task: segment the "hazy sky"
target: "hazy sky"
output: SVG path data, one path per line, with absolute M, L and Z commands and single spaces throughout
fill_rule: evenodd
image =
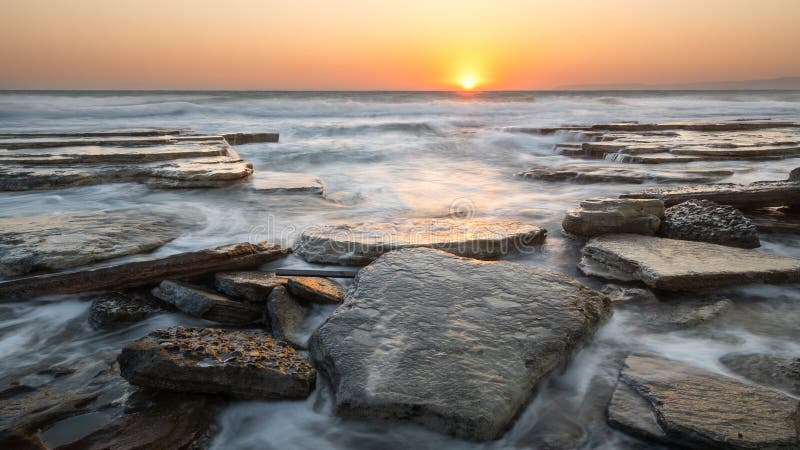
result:
M 800 0 L 495 0 L 489 1 L 423 0 L 281 0 L 192 0 L 0 0 L 0 88 L 117 89 L 451 89 L 465 76 L 474 76 L 483 89 L 546 89 L 568 84 L 637 82 L 652 83 L 753 79 L 800 75 Z

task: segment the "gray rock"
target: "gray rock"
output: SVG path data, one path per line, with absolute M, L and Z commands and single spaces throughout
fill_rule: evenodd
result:
M 629 200 L 597 198 L 582 201 L 579 208 L 572 209 L 568 211 L 562 223 L 564 230 L 575 235 L 589 237 L 613 233 L 624 233 L 653 234 L 658 230 L 664 215 L 664 204 L 659 200 Z
M 116 291 L 102 294 L 95 297 L 90 308 L 89 322 L 97 328 L 106 329 L 124 326 L 141 321 L 164 311 L 160 302 L 150 296 L 136 292 L 120 292 Z
M 286 284 L 287 280 L 282 277 L 277 277 L 274 272 L 252 271 L 237 272 L 219 273 L 215 275 L 215 285 L 217 290 L 233 297 L 242 298 L 250 302 L 257 303 L 265 303 L 268 296 L 274 287 Z
M 794 169 L 790 172 L 789 179 L 789 180 L 794 181 L 800 181 L 800 167 Z
M 774 206 L 789 206 L 800 205 L 800 183 L 792 181 L 763 181 L 745 185 L 731 184 L 692 185 L 673 188 L 650 188 L 637 193 L 622 194 L 620 198 L 646 198 L 663 200 L 667 207 L 691 200 L 708 200 L 720 204 L 730 205 L 740 209 L 753 209 Z
M 800 397 L 800 357 L 795 356 L 791 357 L 778 355 L 731 353 L 720 358 L 720 362 L 734 372 L 760 384 L 777 388 L 796 396 Z
M 800 208 L 795 209 L 789 208 L 767 208 L 765 209 L 753 210 L 747 211 L 746 216 L 756 227 L 759 232 L 774 233 L 800 233 Z
M 113 211 L 96 211 L 66 214 L 0 218 L 0 276 L 8 277 L 20 275 L 35 271 L 50 271 L 70 268 L 95 262 L 153 250 L 176 238 L 187 228 L 202 220 L 195 211 L 189 210 L 182 215 L 162 210 L 125 209 Z
M 605 285 L 601 288 L 601 292 L 607 295 L 611 299 L 612 303 L 635 302 L 653 303 L 658 301 L 658 299 L 654 293 L 648 289 L 631 287 L 627 287 L 609 283 Z
M 289 342 L 298 348 L 306 349 L 306 340 L 302 332 L 302 325 L 304 320 L 308 314 L 308 308 L 296 299 L 282 286 L 277 286 L 271 293 L 267 302 L 266 312 L 268 317 L 265 317 L 264 322 L 269 322 L 271 326 L 273 336 L 279 339 L 283 339 Z
M 631 234 L 603 235 L 590 240 L 583 249 L 579 269 L 587 275 L 622 281 L 641 281 L 652 288 L 675 291 L 705 289 L 716 287 L 754 283 L 800 283 L 800 260 L 761 252 L 706 243 L 668 239 Z
M 170 280 L 165 280 L 157 287 L 153 289 L 152 294 L 156 297 L 174 306 L 183 312 L 193 316 L 224 324 L 235 325 L 246 325 L 254 323 L 261 318 L 261 310 L 255 306 L 245 302 L 233 301 L 223 296 L 197 286 Z
M 505 431 L 545 375 L 564 365 L 572 353 L 590 338 L 599 325 L 611 314 L 609 298 L 564 275 L 537 267 L 508 262 L 482 262 L 431 249 L 405 249 L 386 254 L 360 271 L 344 302 L 312 336 L 309 347 L 314 366 L 329 379 L 334 391 L 336 412 L 341 415 L 408 421 L 474 441 L 496 439 Z
M 755 248 L 761 246 L 756 226 L 736 208 L 728 205 L 720 205 L 707 200 L 691 200 L 666 209 L 666 216 L 659 231 L 660 236 L 668 238 L 712 243 L 743 248 Z
M 517 222 L 495 222 L 475 220 L 429 220 L 417 219 L 397 222 L 314 227 L 304 230 L 294 247 L 294 252 L 309 262 L 348 265 L 366 265 L 384 253 L 402 248 L 428 247 L 443 250 L 454 254 L 481 259 L 494 259 L 511 252 L 525 249 L 542 243 L 547 231 L 538 227 Z
M 273 339 L 265 332 L 258 330 L 235 330 L 173 327 L 169 329 L 155 331 L 145 337 L 126 346 L 122 351 L 118 359 L 122 376 L 134 385 L 172 391 L 220 394 L 243 399 L 286 399 L 307 397 L 314 388 L 315 380 L 315 371 L 305 358 L 285 343 Z
M 345 291 L 344 287 L 335 281 L 327 278 L 319 277 L 307 277 L 295 276 L 288 279 L 287 288 L 294 295 L 309 302 L 334 304 L 341 303 L 344 297 Z
M 632 434 L 670 444 L 698 448 L 725 448 L 744 449 L 767 448 L 798 448 L 798 428 L 797 417 L 799 401 L 777 391 L 759 386 L 742 383 L 735 379 L 701 369 L 685 363 L 649 356 L 630 355 L 626 360 L 626 367 L 621 371 L 617 389 L 609 406 L 609 423 Z
M 705 183 L 718 181 L 734 174 L 734 170 L 722 169 L 700 169 L 682 170 L 668 169 L 654 170 L 631 166 L 619 166 L 572 165 L 553 168 L 545 166 L 537 166 L 517 174 L 518 177 L 551 182 L 572 182 L 578 184 L 611 183 L 641 184 L 646 183 Z
M 324 184 L 322 180 L 314 175 L 302 173 L 268 172 L 260 171 L 252 177 L 250 182 L 251 188 L 255 191 L 266 193 L 303 193 L 320 195 L 324 195 Z
M 638 305 L 637 308 L 639 313 L 638 318 L 644 328 L 656 331 L 668 331 L 695 327 L 708 322 L 722 315 L 733 307 L 733 302 L 725 298 L 677 298 L 644 305 Z

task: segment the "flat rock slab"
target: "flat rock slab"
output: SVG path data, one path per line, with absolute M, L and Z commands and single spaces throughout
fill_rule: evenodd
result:
M 213 142 L 186 142 L 174 144 L 132 148 L 120 147 L 80 146 L 42 150 L 0 150 L 0 164 L 16 164 L 30 166 L 49 165 L 96 164 L 143 163 L 170 160 L 203 157 L 226 156 L 228 152 L 228 147 L 225 143 Z
M 764 208 L 766 209 L 750 210 L 746 211 L 745 216 L 755 225 L 759 232 L 776 233 L 800 233 L 800 209 L 795 211 L 788 208 Z
M 35 271 L 51 271 L 75 267 L 95 262 L 153 250 L 178 237 L 186 228 L 194 226 L 200 219 L 196 211 L 189 211 L 182 214 L 161 210 L 126 209 L 113 211 L 99 211 L 65 214 L 0 218 L 0 276 L 8 277 L 20 275 Z
M 756 248 L 760 246 L 760 242 L 756 226 L 737 209 L 729 205 L 720 205 L 707 200 L 691 200 L 666 209 L 665 218 L 659 230 L 659 235 L 667 238 L 706 242 L 743 248 Z
M 788 181 L 765 181 L 745 185 L 731 184 L 720 184 L 688 186 L 673 188 L 655 188 L 647 189 L 637 193 L 622 194 L 620 198 L 647 198 L 663 200 L 666 206 L 671 206 L 691 200 L 708 200 L 720 204 L 730 205 L 740 209 L 750 209 L 774 206 L 783 206 L 800 205 L 800 182 Z
M 243 399 L 290 399 L 307 397 L 314 388 L 315 380 L 315 371 L 305 358 L 286 343 L 276 340 L 263 331 L 173 327 L 165 330 L 158 330 L 126 346 L 118 358 L 122 376 L 134 385 L 164 390 L 213 394 L 220 394 Z
M 700 242 L 677 240 L 630 234 L 617 234 L 597 237 L 589 241 L 582 251 L 582 258 L 579 267 L 585 274 L 602 278 L 626 281 L 639 280 L 653 288 L 676 291 L 701 289 L 753 283 L 800 283 L 800 259 L 784 257 L 756 251 Z
M 215 286 L 217 290 L 233 297 L 241 298 L 249 302 L 258 303 L 266 303 L 268 295 L 275 287 L 284 285 L 288 282 L 286 278 L 276 276 L 274 272 L 252 271 L 243 271 L 239 272 L 228 272 L 215 274 Z
M 663 201 L 650 199 L 629 199 L 595 198 L 582 201 L 579 207 L 568 211 L 562 223 L 563 229 L 570 234 L 587 237 L 613 233 L 635 233 L 652 235 L 658 230 L 665 213 Z
M 235 325 L 247 325 L 255 322 L 261 318 L 262 314 L 261 310 L 254 305 L 245 302 L 233 301 L 223 296 L 196 286 L 186 283 L 169 280 L 165 280 L 152 291 L 153 296 L 174 306 L 179 310 L 189 315 L 224 324 Z
M 230 133 L 222 134 L 222 137 L 231 145 L 241 145 L 255 143 L 273 143 L 279 141 L 279 134 L 272 132 L 262 132 L 260 133 Z
M 384 253 L 394 250 L 406 248 L 425 247 L 440 249 L 457 255 L 481 259 L 494 259 L 511 252 L 523 250 L 529 246 L 541 244 L 546 237 L 546 229 L 518 222 L 466 220 L 433 220 L 413 219 L 401 222 L 375 223 L 364 223 L 349 225 L 310 227 L 303 232 L 294 247 L 294 252 L 309 262 L 329 264 L 356 265 L 366 265 Z
M 798 426 L 797 417 L 800 401 L 774 390 L 756 385 L 742 383 L 735 379 L 701 369 L 685 363 L 649 356 L 632 355 L 627 358 L 609 408 L 609 424 L 642 437 L 691 448 L 725 448 L 744 449 L 767 448 L 798 448 Z
M 500 437 L 532 394 L 539 381 L 547 374 L 564 364 L 572 353 L 590 338 L 602 321 L 610 315 L 610 302 L 607 297 L 564 275 L 537 267 L 508 262 L 489 262 L 459 257 L 438 250 L 418 248 L 399 250 L 386 254 L 360 272 L 344 302 L 312 336 L 308 347 L 316 368 L 329 379 L 334 391 L 336 412 L 341 415 L 408 421 L 470 440 L 490 440 Z
M 304 193 L 309 194 L 324 195 L 324 184 L 322 180 L 314 175 L 303 173 L 275 172 L 269 172 L 260 171 L 255 175 L 251 179 L 250 185 L 252 190 L 264 193 Z
M 297 276 L 288 278 L 287 287 L 292 294 L 306 301 L 325 304 L 337 304 L 343 301 L 345 290 L 343 286 L 335 281 L 326 278 L 318 277 L 299 277 Z
M 734 174 L 734 170 L 724 169 L 709 169 L 675 170 L 667 169 L 651 170 L 633 166 L 573 166 L 563 167 L 535 167 L 517 174 L 518 177 L 549 182 L 570 182 L 578 184 L 613 183 L 637 184 L 650 183 L 703 183 L 719 181 Z
M 165 311 L 164 304 L 153 298 L 142 293 L 113 291 L 101 294 L 94 298 L 90 309 L 89 322 L 98 329 L 111 329 L 128 325 L 138 322 Z
M 720 362 L 732 371 L 759 384 L 774 387 L 796 396 L 800 397 L 800 357 L 783 355 L 762 354 L 731 353 L 720 358 Z

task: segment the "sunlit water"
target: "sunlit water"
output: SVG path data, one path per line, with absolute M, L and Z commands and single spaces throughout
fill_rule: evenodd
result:
M 576 185 L 519 180 L 512 175 L 532 165 L 563 165 L 576 160 L 554 155 L 551 147 L 564 136 L 536 136 L 503 131 L 510 126 L 535 127 L 631 120 L 650 121 L 743 118 L 800 118 L 800 93 L 503 93 L 479 94 L 415 93 L 0 93 L 0 131 L 87 130 L 147 127 L 192 128 L 201 132 L 280 131 L 280 143 L 243 145 L 236 149 L 260 171 L 309 172 L 324 179 L 328 199 L 301 195 L 273 195 L 251 192 L 244 185 L 212 190 L 151 190 L 138 184 L 113 184 L 52 191 L 0 193 L 0 216 L 14 216 L 131 207 L 167 206 L 177 210 L 194 208 L 206 219 L 155 253 L 160 255 L 247 240 L 274 240 L 290 245 L 304 227 L 329 223 L 445 216 L 455 208 L 481 218 L 528 220 L 549 229 L 547 243 L 537 252 L 510 258 L 521 262 L 549 267 L 576 277 L 595 287 L 601 283 L 581 276 L 576 268 L 581 243 L 562 237 L 559 225 L 565 211 L 585 198 L 641 189 L 633 185 Z M 330 414 L 330 394 L 321 388 L 304 402 L 237 402 L 220 414 L 215 448 L 494 448 L 557 447 L 612 448 L 635 446 L 636 442 L 605 426 L 604 409 L 621 360 L 630 351 L 652 352 L 731 375 L 716 360 L 730 351 L 799 353 L 800 288 L 757 286 L 724 291 L 736 303 L 732 311 L 708 325 L 682 331 L 650 332 L 635 311 L 619 310 L 566 369 L 544 383 L 503 439 L 489 444 L 473 445 L 413 426 L 343 420 Z M 88 302 L 76 296 L 25 303 L 0 304 L 0 380 L 8 380 L 44 365 L 63 365 L 91 355 L 118 351 L 124 344 L 160 327 L 199 323 L 179 314 L 163 315 L 115 332 L 97 332 L 87 324 Z M 739 167 L 743 169 L 726 182 L 785 179 L 789 170 L 800 165 L 800 159 L 748 163 L 696 163 L 697 167 Z M 762 235 L 763 250 L 800 258 L 800 240 L 790 235 Z M 303 262 L 293 257 L 279 265 L 304 266 Z M 317 323 L 331 310 L 319 309 Z

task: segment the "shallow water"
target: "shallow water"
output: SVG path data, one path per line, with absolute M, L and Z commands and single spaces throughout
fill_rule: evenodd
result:
M 280 131 L 280 143 L 238 146 L 236 150 L 259 170 L 313 173 L 325 180 L 328 197 L 259 194 L 241 186 L 212 190 L 151 190 L 138 184 L 113 184 L 52 191 L 0 193 L 0 217 L 118 208 L 158 206 L 198 210 L 204 218 L 196 227 L 154 253 L 160 255 L 247 240 L 271 240 L 290 245 L 304 227 L 329 223 L 444 216 L 455 211 L 482 218 L 526 220 L 546 227 L 550 235 L 541 250 L 510 259 L 560 270 L 596 287 L 601 283 L 581 276 L 576 268 L 580 244 L 561 236 L 560 225 L 564 212 L 585 198 L 642 189 L 635 185 L 576 185 L 520 180 L 512 175 L 533 165 L 557 166 L 582 161 L 553 154 L 552 146 L 565 136 L 538 136 L 505 132 L 504 127 L 532 127 L 634 120 L 647 121 L 748 118 L 800 118 L 800 92 L 685 93 L 277 93 L 177 93 L 173 92 L 35 93 L 0 93 L 0 131 L 88 130 L 143 127 L 190 128 L 203 132 Z M 246 402 L 233 404 L 220 415 L 215 448 L 485 448 L 568 447 L 599 448 L 636 447 L 637 442 L 606 427 L 603 412 L 622 357 L 629 351 L 654 352 L 730 375 L 716 360 L 730 351 L 778 351 L 799 355 L 800 288 L 757 286 L 725 291 L 736 302 L 732 310 L 714 323 L 687 330 L 655 333 L 644 327 L 635 311 L 618 310 L 589 346 L 579 353 L 565 371 L 546 381 L 503 439 L 489 444 L 469 444 L 412 426 L 371 423 L 335 418 L 330 412 L 329 395 L 323 387 L 304 402 Z M 0 305 L 0 380 L 7 380 L 46 364 L 66 365 L 86 355 L 119 350 L 124 344 L 160 327 L 198 322 L 178 314 L 161 315 L 117 332 L 96 332 L 86 322 L 89 304 L 79 296 Z M 778 161 L 696 163 L 663 167 L 734 167 L 742 169 L 725 182 L 785 179 L 789 170 L 800 165 L 798 158 Z M 800 258 L 800 240 L 795 236 L 762 234 L 763 250 Z M 303 261 L 293 258 L 277 265 L 304 266 Z M 331 311 L 320 310 L 317 319 Z

